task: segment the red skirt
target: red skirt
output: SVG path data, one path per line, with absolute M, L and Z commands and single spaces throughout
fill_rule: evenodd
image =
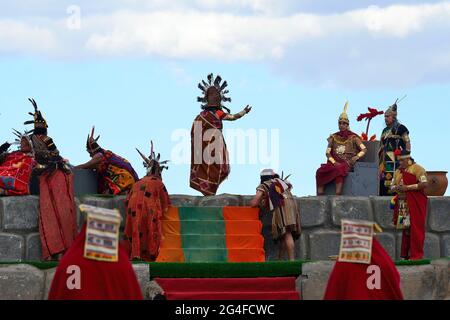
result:
M 44 173 L 39 177 L 40 187 L 40 204 L 39 227 L 42 249 L 42 255 L 44 260 L 49 258 L 53 255 L 65 252 L 72 244 L 77 234 L 76 212 L 73 191 L 73 175 L 64 172 L 59 169 L 51 173 Z
M 347 176 L 350 169 L 346 162 L 337 163 L 334 165 L 328 161 L 326 164 L 322 164 L 320 168 L 316 171 L 316 180 L 317 186 L 324 186 L 329 183 L 333 182 L 337 177 L 343 177 Z

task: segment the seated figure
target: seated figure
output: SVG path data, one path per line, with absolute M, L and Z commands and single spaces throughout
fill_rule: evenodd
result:
M 134 183 L 139 180 L 138 175 L 127 160 L 113 153 L 112 151 L 106 150 L 100 147 L 97 142 L 100 136 L 94 139 L 94 128 L 93 128 L 90 136 L 88 136 L 87 143 L 87 150 L 92 159 L 86 163 L 76 166 L 75 169 L 94 169 L 97 171 L 98 179 L 98 194 L 109 194 L 113 195 L 126 194 L 131 188 Z
M 358 135 L 349 130 L 349 120 L 347 114 L 348 101 L 345 105 L 343 113 L 340 116 L 338 121 L 339 127 L 339 131 L 331 135 L 328 139 L 328 144 L 326 152 L 327 160 L 328 160 L 326 164 L 322 164 L 316 173 L 317 195 L 324 195 L 326 185 L 332 182 L 336 182 L 336 195 L 342 195 L 343 189 L 344 179 L 353 168 L 356 162 L 365 155 L 367 150 L 365 146 Z
M 30 194 L 30 187 L 29 189 L 31 175 L 35 162 L 33 157 L 31 144 L 27 135 L 22 135 L 16 130 L 15 134 L 19 138 L 15 141 L 20 144 L 19 150 L 9 153 L 7 152 L 11 144 L 7 142 L 0 146 L 0 195 L 9 196 L 21 196 Z

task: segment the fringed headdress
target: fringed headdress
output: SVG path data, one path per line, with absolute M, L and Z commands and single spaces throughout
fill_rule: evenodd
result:
M 34 130 L 28 131 L 26 131 L 23 133 L 15 129 L 11 129 L 13 130 L 13 134 L 17 137 L 14 142 L 14 144 L 16 144 L 20 146 L 22 140 L 25 139 L 29 144 L 32 152 L 34 155 L 34 151 L 32 141 L 30 135 L 33 131 Z
M 37 128 L 48 128 L 47 122 L 46 121 L 43 117 L 41 112 L 38 108 L 36 101 L 32 98 L 27 99 L 31 102 L 34 108 L 34 113 L 29 112 L 28 114 L 32 116 L 35 119 L 24 122 L 25 125 L 32 124 L 34 124 L 34 127 Z
M 97 136 L 97 138 L 94 138 L 95 127 L 94 125 L 91 131 L 91 134 L 89 135 L 88 136 L 86 145 L 87 151 L 91 153 L 96 152 L 101 149 L 98 143 L 98 141 L 100 137 L 100 135 Z
M 151 147 L 150 156 L 146 157 L 140 150 L 136 148 L 137 151 L 140 155 L 144 161 L 143 166 L 147 169 L 147 173 L 154 174 L 161 176 L 162 170 L 170 168 L 166 165 L 169 161 L 170 160 L 160 161 L 160 153 L 156 156 L 154 151 L 153 142 L 152 140 L 151 142 Z
M 203 80 L 198 84 L 198 88 L 203 92 L 203 97 L 197 97 L 197 101 L 202 103 L 202 109 L 205 109 L 209 107 L 214 107 L 223 108 L 229 112 L 231 110 L 222 105 L 222 102 L 231 102 L 231 98 L 225 96 L 230 92 L 224 89 L 228 86 L 227 80 L 222 83 L 222 79 L 220 75 L 216 75 L 215 79 L 212 73 L 207 76 L 208 83 Z M 215 90 L 219 96 L 217 100 L 212 101 L 211 99 L 207 99 L 212 90 Z

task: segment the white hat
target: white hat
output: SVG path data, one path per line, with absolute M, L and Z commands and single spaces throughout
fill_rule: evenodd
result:
M 260 175 L 262 176 L 260 177 L 268 176 L 272 176 L 276 175 L 275 171 L 271 169 L 265 169 L 263 170 L 262 170 Z

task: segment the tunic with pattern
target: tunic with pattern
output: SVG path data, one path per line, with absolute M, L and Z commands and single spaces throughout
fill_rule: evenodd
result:
M 138 259 L 148 261 L 155 261 L 159 253 L 162 235 L 162 221 L 163 214 L 167 211 L 170 204 L 170 199 L 167 191 L 160 177 L 152 175 L 148 175 L 134 184 L 127 196 L 126 204 L 127 208 L 126 224 L 125 229 L 125 237 L 128 242 L 128 248 L 131 259 Z
M 298 206 L 296 202 L 290 190 L 290 189 L 283 190 L 281 195 L 282 199 L 282 205 L 276 206 L 272 211 L 273 214 L 272 219 L 272 234 L 274 241 L 280 240 L 286 233 L 290 232 L 295 240 L 300 237 L 301 231 Z M 272 179 L 261 184 L 257 187 L 257 191 L 263 192 L 263 198 L 261 204 L 262 211 L 270 211 L 270 207 L 269 203 L 271 202 L 271 190 L 273 190 L 278 179 Z

